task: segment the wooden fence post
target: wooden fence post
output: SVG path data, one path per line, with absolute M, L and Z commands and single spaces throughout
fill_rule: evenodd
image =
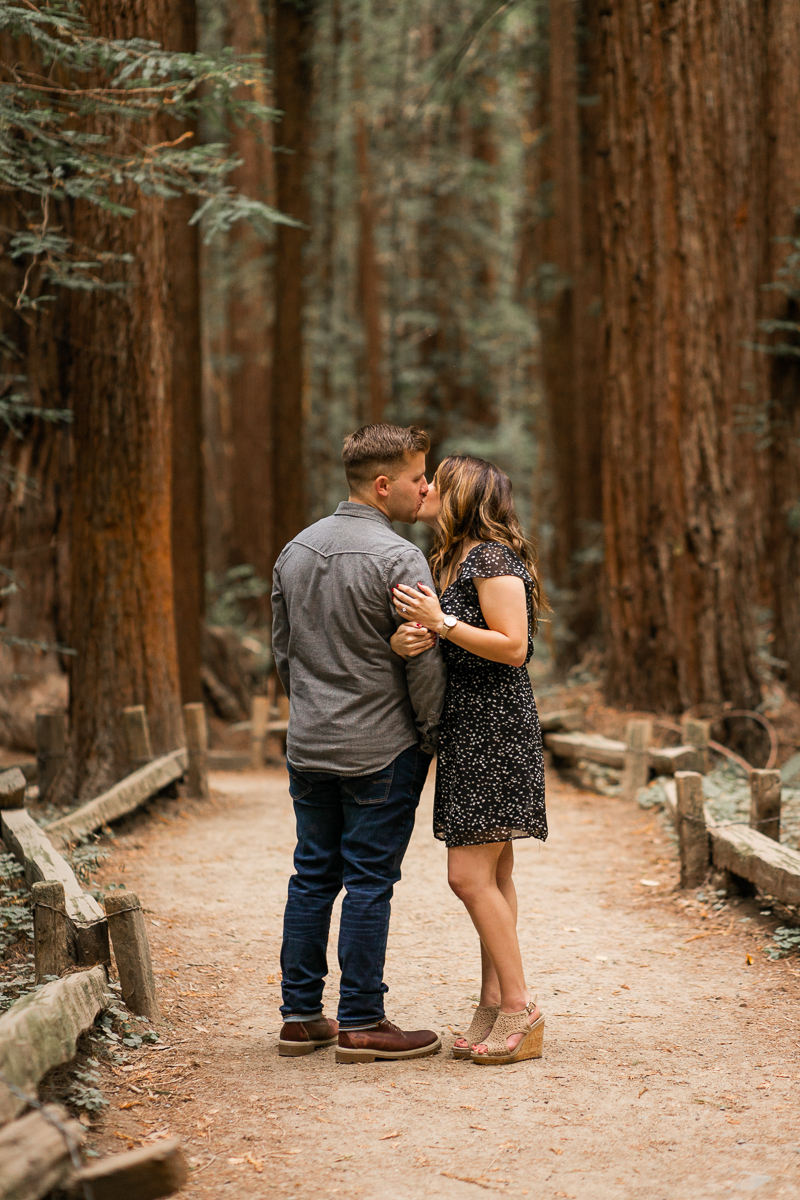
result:
M 269 716 L 269 702 L 266 696 L 257 695 L 252 698 L 251 711 L 251 769 L 262 769 L 265 764 L 265 741 Z
M 39 798 L 44 799 L 66 755 L 68 734 L 67 715 L 65 711 L 56 713 L 36 713 L 36 734 Z
M 120 981 L 123 1000 L 131 1011 L 152 1020 L 158 1019 L 160 1015 L 143 912 L 137 894 L 124 890 L 109 893 L 105 899 L 105 909 Z
M 686 745 L 694 747 L 696 752 L 695 761 L 691 769 L 702 774 L 708 773 L 709 765 L 709 746 L 711 722 L 684 715 L 681 719 L 682 742 Z
M 680 887 L 693 888 L 699 886 L 705 878 L 710 866 L 710 842 L 705 820 L 702 775 L 697 772 L 680 771 L 675 773 L 677 795 L 676 818 L 680 858 Z
M 189 795 L 194 798 L 209 799 L 208 772 L 208 735 L 205 709 L 202 702 L 194 702 L 183 705 L 187 747 L 188 763 L 187 780 Z
M 146 708 L 142 705 L 137 705 L 123 708 L 123 721 L 129 762 L 133 770 L 151 761 L 153 757 Z
M 35 978 L 37 984 L 44 983 L 46 976 L 59 976 L 73 961 L 70 949 L 69 925 L 66 910 L 65 889 L 63 883 L 55 881 L 34 882 L 31 888 L 34 924 Z
M 647 785 L 649 777 L 649 749 L 652 738 L 652 722 L 648 719 L 628 721 L 626 732 L 626 749 L 624 755 L 621 795 L 627 799 L 633 799 L 640 788 Z
M 0 810 L 20 809 L 25 807 L 26 780 L 22 772 L 17 768 L 13 768 L 0 773 Z
M 781 802 L 781 773 L 776 770 L 754 769 L 750 775 L 751 804 L 750 809 L 750 826 L 775 841 L 780 842 Z

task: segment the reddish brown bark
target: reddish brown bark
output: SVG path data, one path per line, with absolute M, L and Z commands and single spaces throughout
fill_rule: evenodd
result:
M 229 240 L 230 266 L 230 294 L 227 322 L 229 368 L 227 386 L 229 396 L 232 454 L 230 479 L 233 525 L 226 555 L 228 567 L 249 563 L 261 577 L 270 577 L 272 546 L 273 494 L 270 486 L 271 460 L 271 331 L 273 300 L 267 261 L 268 247 L 250 225 L 242 221 L 233 227 Z M 245 127 L 232 130 L 231 153 L 244 161 L 231 176 L 231 184 L 247 196 L 268 203 L 274 203 L 271 131 L 264 125 L 258 129 Z M 237 53 L 266 55 L 267 26 L 259 0 L 229 4 L 227 42 Z M 256 99 L 265 104 L 269 99 L 262 88 Z
M 603 476 L 607 580 L 608 694 L 613 701 L 645 708 L 681 709 L 704 701 L 750 707 L 760 699 L 753 609 L 763 595 L 764 464 L 750 435 L 737 431 L 737 411 L 751 389 L 764 396 L 767 360 L 749 349 L 765 304 L 762 286 L 769 279 L 769 152 L 763 133 L 769 72 L 765 5 L 755 0 L 644 5 L 635 0 L 618 0 L 602 10 L 604 130 L 600 194 L 607 345 L 604 406 Z
M 769 472 L 772 489 L 770 500 L 771 523 L 768 560 L 772 566 L 772 591 L 775 620 L 774 654 L 787 663 L 787 680 L 794 693 L 800 692 L 800 485 L 800 359 L 787 356 L 770 360 L 768 396 L 772 404 L 772 439 Z M 787 246 L 773 239 L 800 235 L 798 208 L 800 201 L 800 74 L 796 68 L 800 54 L 800 7 L 791 0 L 779 0 L 769 6 L 767 17 L 768 86 L 767 141 L 769 153 L 769 177 L 768 230 L 770 237 L 770 273 L 773 277 L 784 264 Z M 800 321 L 800 305 L 773 290 L 765 296 L 767 316 Z M 785 332 L 774 340 L 793 340 Z
M 550 0 L 546 66 L 540 78 L 538 147 L 535 156 L 539 218 L 535 226 L 535 253 L 538 260 L 537 312 L 541 333 L 541 377 L 546 409 L 543 432 L 548 476 L 546 492 L 554 532 L 545 557 L 546 574 L 555 586 L 556 609 L 566 628 L 558 646 L 560 659 L 565 665 L 578 660 L 598 628 L 599 555 L 591 553 L 601 515 L 600 450 L 601 380 L 599 365 L 601 348 L 599 239 L 595 178 L 597 108 L 579 104 L 579 94 L 590 99 L 594 79 L 585 75 L 579 89 L 580 63 L 574 0 Z
M 199 234 L 197 226 L 189 223 L 197 205 L 191 196 L 176 197 L 166 206 L 166 258 L 164 264 L 169 290 L 167 314 L 171 340 L 172 445 L 172 507 L 171 530 L 174 604 L 182 702 L 195 702 L 202 699 L 201 668 L 201 642 L 205 600 L 204 486 L 202 463 L 202 391 L 199 258 Z M 196 6 L 194 0 L 181 0 L 171 5 L 171 19 L 164 44 L 167 49 L 193 52 L 196 48 Z M 177 137 L 187 129 L 174 122 L 167 136 Z
M 361 102 L 357 101 L 355 117 L 355 138 L 360 190 L 358 206 L 359 220 L 358 271 L 358 289 L 359 305 L 365 340 L 365 370 L 369 400 L 366 421 L 382 422 L 386 398 L 383 368 L 381 278 L 375 243 L 375 218 L 372 177 L 369 159 L 368 132 Z
M 183 740 L 178 658 L 174 622 L 171 522 L 172 371 L 168 281 L 164 268 L 168 251 L 165 200 L 137 195 L 124 188 L 119 198 L 136 208 L 136 217 L 123 221 L 89 205 L 76 204 L 75 233 L 79 243 L 136 255 L 133 264 L 118 264 L 111 274 L 130 285 L 125 291 L 74 293 L 73 311 L 74 484 L 72 494 L 72 578 L 71 641 L 77 653 L 72 665 L 70 707 L 72 738 L 69 761 L 57 785 L 62 798 L 93 796 L 127 769 L 120 709 L 139 702 L 147 707 L 155 753 L 178 746 Z M 93 28 L 114 38 L 144 37 L 163 42 L 169 31 L 169 8 L 164 0 L 88 0 L 83 9 Z M 152 129 L 153 141 L 159 141 L 159 128 Z
M 303 223 L 304 229 L 280 225 L 276 229 L 274 283 L 276 300 L 273 342 L 272 430 L 273 559 L 306 523 L 306 490 L 303 428 L 305 419 L 304 374 L 304 326 L 305 277 L 303 256 L 310 216 L 310 199 L 307 182 L 312 93 L 310 51 L 313 33 L 313 8 L 288 0 L 274 0 L 275 104 L 284 114 L 275 134 L 279 150 L 276 159 L 277 208 Z

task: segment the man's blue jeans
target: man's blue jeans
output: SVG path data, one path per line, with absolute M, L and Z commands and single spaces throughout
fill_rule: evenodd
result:
M 320 1014 L 327 966 L 327 946 L 332 906 L 342 887 L 347 891 L 342 904 L 338 952 L 341 976 L 338 1018 L 343 1029 L 363 1028 L 381 1021 L 384 1015 L 383 997 L 387 990 L 383 977 L 393 885 L 401 878 L 401 865 L 413 828 L 416 810 L 432 758 L 413 745 L 382 770 L 366 776 L 353 777 L 321 772 L 298 772 L 289 765 L 290 793 L 294 802 L 298 837 L 294 859 L 295 873 L 289 881 L 281 957 L 283 1003 L 280 1009 L 284 1019 L 308 1020 Z

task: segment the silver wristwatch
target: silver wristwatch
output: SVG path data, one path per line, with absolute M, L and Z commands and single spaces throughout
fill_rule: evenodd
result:
M 444 614 L 443 619 L 444 628 L 439 637 L 445 640 L 458 622 L 458 618 L 449 614 Z

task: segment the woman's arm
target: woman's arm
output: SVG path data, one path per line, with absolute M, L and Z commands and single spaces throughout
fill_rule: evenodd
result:
M 481 609 L 489 630 L 480 630 L 460 620 L 447 636 L 449 641 L 480 657 L 514 666 L 524 665 L 528 650 L 528 617 L 524 581 L 518 577 L 509 575 L 473 579 L 478 595 Z M 401 584 L 394 591 L 394 602 L 401 616 L 441 635 L 445 630 L 442 610 L 434 591 L 420 583 L 418 590 Z

